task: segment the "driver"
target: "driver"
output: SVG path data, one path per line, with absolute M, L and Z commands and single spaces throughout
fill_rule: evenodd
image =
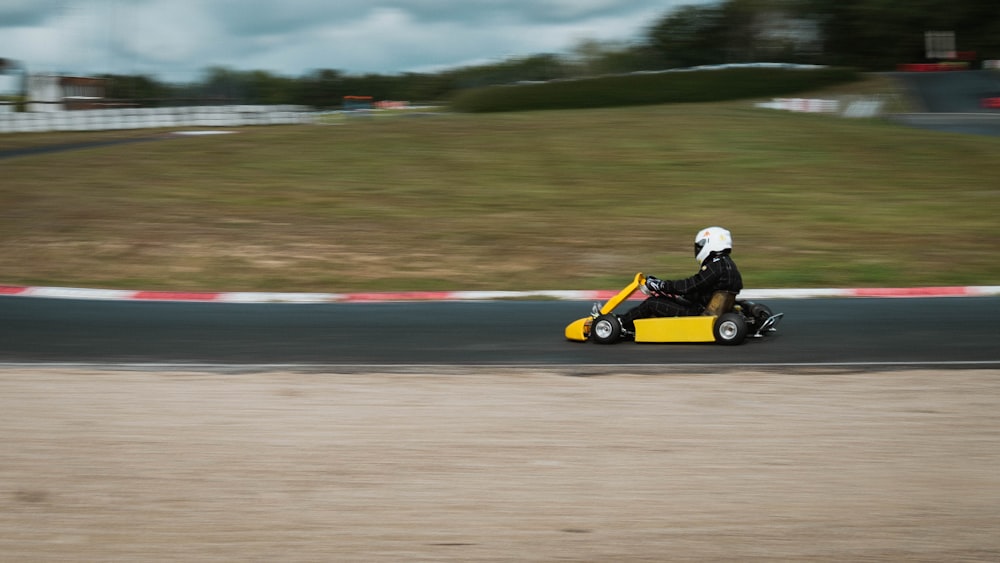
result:
M 701 266 L 698 272 L 689 278 L 678 280 L 662 280 L 650 275 L 645 279 L 650 296 L 634 308 L 619 316 L 624 334 L 633 335 L 635 330 L 634 321 L 639 318 L 701 315 L 704 311 L 715 291 L 725 291 L 737 294 L 743 287 L 741 275 L 730 255 L 732 248 L 732 234 L 724 228 L 713 226 L 701 230 L 696 234 L 694 249 L 695 255 Z

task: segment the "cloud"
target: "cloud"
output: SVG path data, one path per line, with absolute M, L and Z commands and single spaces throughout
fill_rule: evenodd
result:
M 29 26 L 37 26 L 42 24 L 53 15 L 64 9 L 65 3 L 57 0 L 4 0 L 0 5 L 0 28 L 22 27 Z
M 188 81 L 210 66 L 225 66 L 242 70 L 263 70 L 294 76 L 316 69 L 335 69 L 352 73 L 394 73 L 441 68 L 535 54 L 567 52 L 582 40 L 627 40 L 639 38 L 649 26 L 683 0 L 383 0 L 332 2 L 325 0 L 77 0 L 73 2 L 41 0 L 4 0 L 0 5 L 0 56 L 22 60 L 30 70 L 82 74 L 108 72 L 152 75 L 168 81 Z

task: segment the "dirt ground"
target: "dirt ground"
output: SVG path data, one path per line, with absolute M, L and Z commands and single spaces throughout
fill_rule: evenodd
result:
M 6 367 L 0 373 L 0 561 L 1000 561 L 1000 370 L 610 374 L 575 378 L 557 370 L 506 369 L 416 373 L 187 373 Z

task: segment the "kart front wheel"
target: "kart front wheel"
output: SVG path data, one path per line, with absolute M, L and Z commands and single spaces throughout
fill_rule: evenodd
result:
M 747 323 L 743 316 L 737 313 L 730 312 L 722 315 L 716 320 L 713 331 L 716 342 L 726 345 L 738 345 L 746 338 L 748 331 Z
M 595 342 L 601 344 L 610 344 L 618 341 L 621 336 L 621 324 L 615 315 L 608 314 L 598 316 L 592 323 L 591 326 L 590 338 Z

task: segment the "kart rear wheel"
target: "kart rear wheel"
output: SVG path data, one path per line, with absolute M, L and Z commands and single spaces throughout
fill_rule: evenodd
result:
M 591 325 L 590 338 L 595 342 L 601 344 L 609 344 L 617 342 L 621 336 L 621 325 L 617 317 L 611 314 L 601 315 L 594 319 Z
M 737 345 L 743 342 L 747 335 L 748 329 L 746 321 L 744 317 L 738 313 L 729 312 L 722 315 L 716 320 L 713 331 L 716 342 L 725 345 Z
M 749 309 L 748 314 L 756 320 L 758 325 L 761 324 L 773 315 L 772 310 L 766 305 L 758 303 L 753 303 Z

